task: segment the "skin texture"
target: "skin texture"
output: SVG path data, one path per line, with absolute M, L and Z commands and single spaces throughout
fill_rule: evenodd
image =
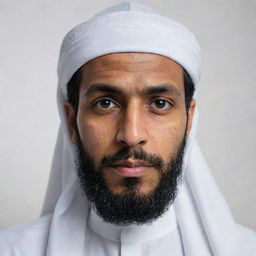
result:
M 81 69 L 82 79 L 79 94 L 79 103 L 77 115 L 69 102 L 65 102 L 65 108 L 71 141 L 77 143 L 78 131 L 82 142 L 94 160 L 95 167 L 99 166 L 103 157 L 115 153 L 125 147 L 134 149 L 141 148 L 146 152 L 161 157 L 166 165 L 175 154 L 185 134 L 186 138 L 190 132 L 196 102 L 192 100 L 188 113 L 186 113 L 183 74 L 183 70 L 181 66 L 167 57 L 146 53 L 115 53 L 99 57 L 85 64 Z M 152 192 L 160 182 L 160 174 L 154 167 L 145 167 L 139 175 L 138 192 L 146 195 Z M 123 183 L 124 177 L 114 168 L 107 167 L 103 171 L 105 180 L 111 192 L 117 195 L 122 194 L 127 189 Z M 106 91 L 106 87 L 114 89 Z M 162 91 L 156 90 L 162 87 Z

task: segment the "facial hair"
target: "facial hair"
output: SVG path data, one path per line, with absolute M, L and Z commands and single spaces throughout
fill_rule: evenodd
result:
M 150 223 L 162 215 L 169 207 L 173 202 L 177 194 L 177 188 L 182 172 L 184 150 L 186 142 L 185 136 L 177 148 L 175 155 L 170 158 L 166 168 L 164 168 L 164 162 L 161 157 L 146 152 L 141 148 L 136 149 L 124 148 L 116 153 L 103 158 L 99 167 L 95 168 L 94 160 L 84 146 L 79 136 L 76 146 L 76 169 L 82 191 L 93 204 L 94 208 L 99 216 L 100 216 L 107 222 L 118 225 L 141 224 Z M 143 160 L 151 165 L 159 172 L 160 178 L 159 183 L 152 193 L 146 194 L 140 193 L 138 189 L 139 178 L 135 177 L 129 177 L 123 178 L 123 186 L 127 189 L 119 195 L 113 194 L 108 187 L 103 174 L 103 168 L 111 166 L 115 162 L 122 160 L 126 160 L 131 157 L 137 160 Z

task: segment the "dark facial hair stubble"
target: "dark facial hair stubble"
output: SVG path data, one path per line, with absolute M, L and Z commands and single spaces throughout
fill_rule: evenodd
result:
M 177 193 L 177 185 L 181 176 L 182 170 L 184 150 L 186 141 L 185 136 L 177 149 L 174 157 L 169 161 L 167 169 L 164 169 L 164 163 L 162 159 L 153 154 L 148 154 L 140 148 L 137 149 L 125 148 L 114 154 L 103 158 L 99 167 L 95 167 L 93 158 L 87 152 L 79 136 L 76 146 L 76 167 L 82 191 L 94 205 L 94 207 L 98 215 L 108 222 L 119 225 L 126 225 L 134 223 L 139 224 L 149 223 L 156 219 L 166 211 L 174 200 Z M 121 160 L 126 160 L 132 157 L 135 159 L 145 161 L 153 165 L 160 175 L 160 181 L 158 185 L 151 194 L 144 195 L 138 191 L 139 178 L 128 177 L 123 179 L 123 186 L 126 188 L 121 195 L 114 195 L 109 189 L 103 174 L 103 168 L 108 167 Z

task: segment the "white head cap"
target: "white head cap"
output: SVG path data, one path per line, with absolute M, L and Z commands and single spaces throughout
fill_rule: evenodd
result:
M 77 69 L 87 62 L 95 58 L 109 53 L 126 52 L 144 52 L 157 54 L 165 56 L 179 63 L 189 74 L 196 86 L 200 78 L 201 67 L 200 62 L 200 48 L 193 34 L 186 28 L 182 25 L 166 17 L 160 15 L 152 9 L 140 4 L 129 2 L 125 2 L 104 10 L 94 16 L 86 22 L 79 25 L 72 29 L 65 37 L 63 41 L 60 53 L 58 68 L 59 84 L 66 96 L 66 85 Z

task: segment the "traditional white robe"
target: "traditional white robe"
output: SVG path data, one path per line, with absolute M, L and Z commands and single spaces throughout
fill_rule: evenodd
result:
M 87 235 L 84 244 L 83 255 L 90 256 L 99 256 L 103 255 L 120 256 L 135 256 L 139 255 L 144 256 L 167 255 L 171 252 L 172 256 L 183 256 L 184 254 L 182 243 L 177 221 L 173 207 L 171 207 L 168 211 L 154 222 L 149 224 L 139 225 L 119 226 L 105 222 L 97 215 L 93 209 L 89 209 L 89 214 L 86 220 L 88 224 Z M 49 232 L 52 219 L 52 215 L 48 215 L 31 222 L 8 229 L 3 232 L 0 247 L 2 249 L 1 256 L 18 255 L 16 256 L 31 255 L 43 256 L 46 252 Z
M 82 255 L 91 256 L 154 256 L 163 255 L 182 256 L 186 255 L 184 249 L 181 234 L 175 214 L 174 208 L 172 206 L 166 213 L 154 222 L 150 224 L 139 225 L 119 226 L 105 222 L 97 215 L 93 209 L 90 209 L 86 221 L 88 226 L 87 235 L 84 241 L 84 246 Z M 50 214 L 30 222 L 6 229 L 0 233 L 0 256 L 30 256 L 28 255 L 42 256 L 46 255 L 51 222 L 52 222 L 52 215 Z M 243 244 L 247 244 L 247 248 L 243 255 L 254 256 L 256 252 L 251 249 L 254 242 L 255 233 L 240 226 L 239 228 L 245 235 L 247 232 L 247 238 L 239 241 Z M 192 235 L 193 239 L 197 239 L 197 237 Z M 78 254 L 74 251 L 74 256 Z
M 90 256 L 97 255 L 126 256 L 134 255 L 133 256 L 139 255 L 143 256 L 168 255 L 171 251 L 171 255 L 178 256 L 184 255 L 183 252 L 182 243 L 175 214 L 173 207 L 171 207 L 168 212 L 154 222 L 150 224 L 139 225 L 119 226 L 104 222 L 92 209 L 90 212 L 88 222 L 88 232 L 91 234 L 86 238 L 84 251 L 86 255 Z
M 145 52 L 159 54 L 174 60 L 182 66 L 189 74 L 197 89 L 201 71 L 200 62 L 200 48 L 193 34 L 182 25 L 160 15 L 152 9 L 140 4 L 125 2 L 105 10 L 99 13 L 86 22 L 77 26 L 69 32 L 63 41 L 58 64 L 58 86 L 57 97 L 61 123 L 57 140 L 49 183 L 42 215 L 38 220 L 0 232 L 0 256 L 94 256 L 125 255 L 134 256 L 141 255 L 154 256 L 164 255 L 181 256 L 256 256 L 256 233 L 236 224 L 226 204 L 213 179 L 199 147 L 195 139 L 196 128 L 198 115 L 197 110 L 193 120 L 193 126 L 186 144 L 183 171 L 183 181 L 179 187 L 179 192 L 172 206 L 166 214 L 158 219 L 151 225 L 120 227 L 104 222 L 95 214 L 86 198 L 80 194 L 74 163 L 74 146 L 69 137 L 64 107 L 64 102 L 67 98 L 66 85 L 76 70 L 85 63 L 95 58 L 109 53 L 122 52 Z

